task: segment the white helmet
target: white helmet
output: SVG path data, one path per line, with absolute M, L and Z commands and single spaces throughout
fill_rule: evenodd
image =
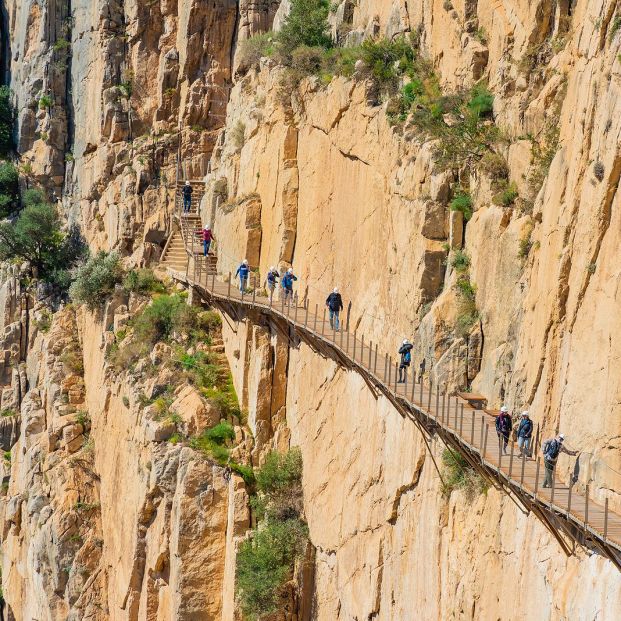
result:
M 289 274 L 293 274 L 293 269 L 291 268 L 289 268 L 288 271 Z
M 339 291 L 338 287 L 335 287 L 333 291 L 333 293 L 337 294 Z
M 186 180 L 185 184 L 186 186 L 190 186 L 190 181 L 188 180 Z
M 275 271 L 275 267 L 273 266 L 270 267 L 270 272 L 271 272 Z
M 243 263 L 244 265 L 248 265 L 248 260 L 246 259 L 244 259 Z
M 212 227 L 211 226 L 210 224 L 206 224 L 204 227 L 204 229 L 208 230 Z
M 508 411 L 508 407 L 504 405 L 503 405 L 500 410 L 503 413 L 507 413 Z
M 558 437 L 561 442 L 565 440 L 564 434 L 560 433 Z
M 529 417 L 529 412 L 527 411 L 523 411 L 521 415 L 523 417 Z
M 402 344 L 405 345 L 409 344 L 409 341 L 406 339 L 404 339 Z

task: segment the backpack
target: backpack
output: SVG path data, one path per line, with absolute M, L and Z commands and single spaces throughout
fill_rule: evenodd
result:
M 549 440 L 544 443 L 543 447 L 543 451 L 544 457 L 550 460 L 555 460 L 558 456 L 560 452 L 560 448 L 559 443 L 555 440 Z
M 411 361 L 411 351 L 409 350 L 405 352 L 404 357 L 404 363 L 405 363 L 409 364 Z

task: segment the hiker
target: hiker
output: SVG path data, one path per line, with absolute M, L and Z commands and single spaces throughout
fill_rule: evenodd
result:
M 544 442 L 542 449 L 544 458 L 545 476 L 543 487 L 552 487 L 553 483 L 553 475 L 555 467 L 559 454 L 563 452 L 571 456 L 575 456 L 579 451 L 572 451 L 564 447 L 563 444 L 565 438 L 563 434 L 559 434 L 556 438 L 550 439 Z
M 418 382 L 419 383 L 423 382 L 423 377 L 425 373 L 426 367 L 426 360 L 427 359 L 423 358 L 419 365 Z
M 339 320 L 340 311 L 344 309 L 341 295 L 335 286 L 332 293 L 330 293 L 326 300 L 326 305 L 329 311 L 329 320 L 331 329 L 339 332 L 340 324 L 340 318 Z
M 406 338 L 397 352 L 401 355 L 401 359 L 399 369 L 399 374 L 398 383 L 403 383 L 407 374 L 407 369 L 409 368 L 411 361 L 411 351 L 413 346 Z
M 182 191 L 183 197 L 183 209 L 184 213 L 189 213 L 191 206 L 191 198 L 193 190 L 191 185 L 189 181 L 186 181 Z
M 197 235 L 203 236 L 202 237 L 204 256 L 208 256 L 211 244 L 212 241 L 216 241 L 211 230 L 210 224 L 206 224 L 201 231 L 197 231 Z
M 529 412 L 523 410 L 517 431 L 517 439 L 519 451 L 519 456 L 526 459 L 530 454 L 530 445 L 533 428 L 533 424 L 529 416 Z
M 239 275 L 240 281 L 240 291 L 242 295 L 247 288 L 248 278 L 250 270 L 247 259 L 246 258 L 238 268 L 236 272 L 235 277 Z
M 505 455 L 507 452 L 507 447 L 512 428 L 512 424 L 511 417 L 508 412 L 508 408 L 502 405 L 500 414 L 496 419 L 495 425 L 500 444 L 502 441 L 502 450 Z
M 293 299 L 293 282 L 298 280 L 294 274 L 292 268 L 289 268 L 285 274 L 281 279 L 281 286 L 283 290 L 284 298 L 284 303 Z
M 273 295 L 275 290 L 277 281 L 280 275 L 277 269 L 273 266 L 271 266 L 266 277 L 265 285 L 269 295 L 270 304 L 273 300 Z

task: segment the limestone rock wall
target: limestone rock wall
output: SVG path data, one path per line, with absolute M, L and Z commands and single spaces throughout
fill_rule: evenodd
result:
M 621 603 L 621 575 L 610 561 L 581 551 L 567 559 L 555 539 L 534 515 L 524 515 L 506 495 L 492 488 L 470 500 L 463 491 L 455 492 L 445 499 L 433 460 L 439 463 L 443 447 L 436 440 L 429 451 L 412 422 L 402 418 L 383 397 L 376 399 L 360 376 L 322 358 L 305 345 L 289 348 L 276 330 L 254 315 L 247 320 L 224 328 L 227 353 L 241 362 L 233 368 L 236 388 L 247 404 L 267 402 L 274 389 L 281 399 L 284 385 L 286 418 L 272 419 L 273 437 L 267 446 L 275 446 L 285 440 L 302 449 L 304 464 L 303 484 L 306 516 L 316 553 L 312 619 L 324 620 L 373 618 L 385 620 L 404 619 L 615 619 Z M 262 422 L 248 421 L 261 448 Z M 288 369 L 285 383 L 276 370 L 285 363 Z M 265 360 L 261 374 L 253 370 L 259 359 Z M 263 355 L 265 344 L 272 343 L 271 356 Z
M 336 78 L 326 87 L 311 77 L 295 92 L 282 95 L 278 70 L 271 60 L 239 79 L 232 92 L 227 123 L 212 159 L 205 213 L 216 212 L 216 236 L 221 240 L 220 267 L 224 275 L 250 253 L 263 274 L 272 265 L 293 266 L 300 279 L 298 291 L 320 307 L 335 284 L 352 303 L 350 323 L 387 351 L 395 351 L 402 338 L 415 337 L 417 361 L 425 356 L 434 376 L 452 386 L 470 383 L 496 407 L 505 402 L 516 411 L 529 407 L 545 438 L 558 430 L 570 431 L 569 445 L 581 451 L 579 470 L 582 484 L 590 480 L 617 505 L 620 482 L 617 383 L 611 370 L 618 355 L 615 297 L 617 278 L 615 218 L 619 201 L 619 34 L 611 29 L 616 3 L 603 1 L 574 3 L 520 2 L 497 7 L 475 2 L 341 3 L 333 18 L 336 29 L 346 23 L 353 43 L 363 34 L 414 33 L 447 89 L 461 88 L 485 77 L 495 95 L 496 122 L 509 139 L 504 152 L 521 197 L 534 190 L 528 180 L 535 166 L 528 137 L 558 129 L 559 145 L 540 193 L 531 197 L 533 210 L 504 208 L 492 204 L 489 178 L 473 172 L 471 179 L 476 212 L 465 228 L 447 208 L 451 175 L 434 172 L 430 147 L 413 131 L 390 127 L 383 106 L 367 100 L 364 83 Z M 452 329 L 456 318 L 455 277 L 447 263 L 447 248 L 463 247 L 469 255 L 481 326 L 468 340 L 456 339 Z M 248 196 L 260 205 L 260 236 L 248 224 Z M 520 256 L 523 243 L 529 242 L 528 258 Z M 597 412 L 585 426 L 585 412 Z

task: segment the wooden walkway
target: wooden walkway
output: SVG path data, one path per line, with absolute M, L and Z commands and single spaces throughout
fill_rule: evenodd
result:
M 289 338 L 304 340 L 321 353 L 332 356 L 341 364 L 362 374 L 372 389 L 385 395 L 401 413 L 417 424 L 427 439 L 437 433 L 451 450 L 457 451 L 487 480 L 507 493 L 527 511 L 533 511 L 554 535 L 567 554 L 571 554 L 575 543 L 586 546 L 608 557 L 621 571 L 621 516 L 608 507 L 608 501 L 601 503 L 589 497 L 588 486 L 582 493 L 555 478 L 552 488 L 543 488 L 544 468 L 541 459 L 522 459 L 512 441 L 504 455 L 495 432 L 493 417 L 470 406 L 467 401 L 455 395 L 445 394 L 425 380 L 418 383 L 408 376 L 405 383 L 397 383 L 398 366 L 390 363 L 390 357 L 360 334 L 343 329 L 337 332 L 331 328 L 325 310 L 292 300 L 287 306 L 282 299 L 270 301 L 258 276 L 252 274 L 248 291 L 242 293 L 229 274 L 227 281 L 220 280 L 202 257 L 188 247 L 188 266 L 184 272 L 168 270 L 174 278 L 193 287 L 208 301 L 239 319 L 253 309 L 269 316 Z

